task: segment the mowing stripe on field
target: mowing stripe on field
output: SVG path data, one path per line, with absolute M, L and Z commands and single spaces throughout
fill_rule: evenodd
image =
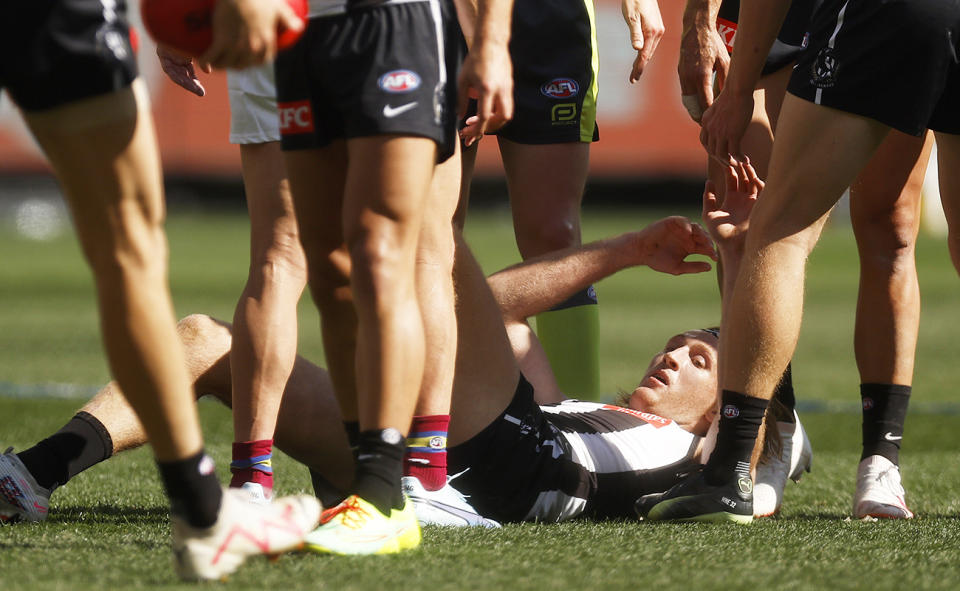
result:
M 52 383 L 24 384 L 0 381 L 0 397 L 23 399 L 89 399 L 103 386 L 85 385 L 66 383 Z M 796 410 L 800 413 L 848 414 L 861 414 L 860 401 L 846 400 L 797 400 Z M 909 414 L 951 415 L 960 415 L 960 402 L 937 402 L 915 401 L 910 403 Z

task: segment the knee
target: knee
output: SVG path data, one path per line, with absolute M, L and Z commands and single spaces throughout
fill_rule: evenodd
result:
M 531 220 L 524 222 L 518 222 L 515 229 L 518 247 L 523 257 L 527 258 L 577 245 L 580 241 L 580 231 L 578 222 L 574 217 L 566 216 L 553 219 L 545 219 Z
M 853 223 L 860 256 L 861 268 L 888 274 L 900 272 L 913 266 L 915 245 L 918 228 L 917 212 L 903 208 L 892 207 L 864 215 L 854 216 Z
M 349 254 L 344 245 L 331 249 L 327 249 L 321 254 L 307 258 L 308 284 L 312 298 L 321 311 L 332 306 L 337 307 L 352 301 L 350 285 L 351 263 Z
M 348 245 L 352 269 L 351 277 L 356 297 L 361 299 L 372 298 L 376 301 L 392 297 L 387 294 L 400 286 L 406 286 L 407 279 L 411 288 L 413 280 L 413 266 L 407 267 L 404 260 L 405 253 L 410 249 L 394 230 L 386 228 L 366 228 L 360 230 L 348 239 Z M 410 277 L 405 276 L 405 270 L 410 271 Z
M 165 272 L 168 253 L 166 240 L 162 225 L 162 216 L 158 213 L 145 212 L 136 204 L 124 204 L 109 216 L 103 227 L 80 227 L 81 241 L 84 255 L 100 280 L 116 278 L 133 273 L 153 271 Z
M 256 249 L 252 256 L 250 273 L 251 279 L 260 282 L 265 285 L 294 283 L 302 288 L 307 280 L 307 263 L 303 248 L 296 233 L 292 232 L 275 235 L 269 245 L 261 249 Z

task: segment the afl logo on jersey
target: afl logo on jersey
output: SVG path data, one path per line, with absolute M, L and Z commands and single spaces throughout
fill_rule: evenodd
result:
M 559 99 L 574 97 L 578 94 L 579 88 L 578 84 L 575 80 L 567 78 L 556 78 L 541 85 L 541 93 L 547 97 Z
M 738 408 L 731 404 L 724 406 L 722 415 L 728 419 L 733 419 L 739 416 L 740 412 Z
M 383 90 L 389 93 L 397 94 L 410 92 L 418 88 L 421 84 L 421 80 L 418 74 L 409 70 L 393 70 L 381 76 L 378 81 L 378 86 Z

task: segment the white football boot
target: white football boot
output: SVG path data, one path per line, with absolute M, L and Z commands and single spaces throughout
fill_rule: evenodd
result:
M 812 447 L 798 416 L 794 410 L 795 422 L 777 422 L 782 444 L 780 456 L 768 458 L 757 466 L 755 484 L 753 494 L 753 508 L 755 517 L 768 517 L 778 513 L 782 504 L 783 492 L 788 477 L 797 483 L 805 471 L 810 472 L 812 460 Z
M 909 519 L 914 516 L 905 503 L 905 492 L 902 485 L 899 467 L 882 455 L 872 455 L 862 460 L 858 465 L 856 488 L 853 507 L 853 513 L 859 520 L 868 517 L 894 519 Z
M 256 504 L 266 505 L 271 503 L 273 498 L 273 493 L 271 488 L 266 488 L 261 484 L 254 482 L 246 482 L 239 486 L 240 490 L 246 491 L 250 497 L 249 502 Z
M 298 495 L 279 498 L 266 505 L 254 504 L 248 492 L 240 489 L 224 489 L 218 519 L 213 526 L 203 529 L 192 527 L 181 518 L 173 517 L 173 553 L 175 570 L 182 579 L 190 581 L 220 580 L 236 570 L 246 558 L 257 555 L 274 555 L 301 548 L 306 534 L 315 528 L 319 520 L 322 508 L 317 498 L 306 495 Z
M 52 491 L 39 486 L 37 482 L 18 457 L 13 453 L 10 447 L 0 457 L 0 525 L 22 522 L 36 522 L 43 521 L 48 516 L 49 499 Z
M 483 517 L 470 505 L 465 496 L 453 487 L 449 482 L 457 476 L 448 478 L 444 487 L 436 491 L 429 491 L 424 488 L 418 478 L 411 476 L 406 476 L 401 479 L 403 491 L 413 503 L 417 518 L 421 526 L 432 525 L 461 527 L 466 526 L 477 526 L 489 528 L 500 528 L 500 524 L 494 520 Z

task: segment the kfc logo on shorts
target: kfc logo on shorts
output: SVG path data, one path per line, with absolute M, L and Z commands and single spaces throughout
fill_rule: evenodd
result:
M 731 404 L 729 404 L 723 407 L 723 416 L 728 419 L 733 419 L 739 416 L 740 413 L 739 408 Z
M 314 131 L 314 123 L 311 104 L 309 100 L 303 100 L 290 102 L 278 103 L 279 121 L 279 126 L 281 135 L 287 135 L 305 133 L 309 133 Z
M 728 52 L 732 53 L 734 45 L 737 28 L 737 23 L 719 17 L 716 24 L 718 33 L 723 40 Z
M 811 67 L 811 84 L 818 88 L 828 88 L 833 87 L 836 83 L 839 64 L 834 50 L 829 47 L 824 47 L 818 54 Z
M 579 91 L 578 83 L 575 80 L 567 78 L 556 78 L 543 84 L 540 89 L 542 94 L 550 98 L 560 99 L 573 97 L 577 95 Z
M 395 94 L 411 92 L 420 86 L 421 80 L 418 74 L 409 70 L 394 70 L 382 75 L 378 81 L 378 86 L 383 90 L 389 93 Z

